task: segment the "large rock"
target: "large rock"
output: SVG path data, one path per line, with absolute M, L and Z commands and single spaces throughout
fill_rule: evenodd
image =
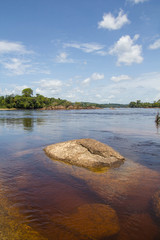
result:
M 160 190 L 156 192 L 153 197 L 153 209 L 156 216 L 160 221 Z
M 107 205 L 95 203 L 96 204 L 86 204 L 81 206 L 72 214 L 62 218 L 57 217 L 54 221 L 64 226 L 65 229 L 72 232 L 76 235 L 80 235 L 79 239 L 100 239 L 114 235 L 118 233 L 120 229 L 117 215 L 114 209 Z
M 117 166 L 124 162 L 124 157 L 107 145 L 93 139 L 80 139 L 78 140 L 73 140 L 59 143 L 50 145 L 48 146 L 44 149 L 47 154 L 47 155 L 56 160 L 60 160 L 65 162 L 68 163 L 79 166 L 91 169 L 97 169 L 107 167 Z

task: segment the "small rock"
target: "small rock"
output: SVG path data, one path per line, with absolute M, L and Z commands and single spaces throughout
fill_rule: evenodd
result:
M 59 143 L 50 145 L 48 146 L 44 149 L 47 155 L 56 160 L 60 160 L 74 165 L 91 169 L 97 169 L 107 167 L 117 166 L 124 162 L 124 157 L 107 145 L 93 139 L 80 139 L 78 140 L 73 140 Z

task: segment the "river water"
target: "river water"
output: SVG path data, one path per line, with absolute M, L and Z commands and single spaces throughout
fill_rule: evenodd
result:
M 99 109 L 95 110 L 44 111 L 0 111 L 0 218 L 5 220 L 0 220 L 0 240 L 10 240 L 41 239 L 52 240 L 101 239 L 124 240 L 156 240 L 160 239 L 160 224 L 156 218 L 152 206 L 152 199 L 156 191 L 160 189 L 160 131 L 155 124 L 155 117 L 157 113 L 158 109 Z M 94 172 L 78 167 L 73 166 L 57 161 L 52 160 L 46 156 L 43 150 L 46 145 L 78 138 L 93 138 L 111 146 L 126 158 L 126 162 L 118 168 L 114 168 L 103 172 Z M 79 209 L 83 209 L 87 212 L 87 206 L 98 206 L 102 204 L 115 210 L 119 224 L 119 228 L 115 234 L 89 236 L 82 228 L 86 225 L 90 228 L 90 224 L 83 215 L 79 218 Z M 27 238 L 23 231 L 31 231 L 32 237 Z M 17 232 L 16 224 L 23 225 L 22 229 Z M 78 219 L 79 223 L 78 228 L 74 222 Z M 99 227 L 102 222 L 98 222 Z

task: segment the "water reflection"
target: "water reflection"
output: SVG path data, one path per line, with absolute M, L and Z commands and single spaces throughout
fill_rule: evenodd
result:
M 157 134 L 160 134 L 160 123 L 155 123 L 157 131 Z
M 21 129 L 19 128 L 23 128 L 23 130 L 28 131 L 33 131 L 34 127 L 37 126 L 41 126 L 45 124 L 45 119 L 41 118 L 33 118 L 35 117 L 30 115 L 32 114 L 24 114 L 24 116 L 20 118 L 14 118 L 14 114 L 12 117 L 8 118 L 0 118 L 0 126 L 9 128 L 13 128 L 12 129 L 16 127 L 16 128 Z
M 23 121 L 24 130 L 31 131 L 32 131 L 34 126 L 33 119 L 31 118 L 24 118 Z
M 155 123 L 157 130 L 158 135 L 159 134 L 160 120 L 160 116 L 159 112 L 156 114 Z

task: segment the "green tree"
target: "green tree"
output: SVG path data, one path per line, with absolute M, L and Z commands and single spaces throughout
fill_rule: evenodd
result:
M 22 92 L 22 96 L 27 97 L 31 97 L 33 94 L 33 90 L 30 88 L 25 88 L 27 89 L 23 89 Z

